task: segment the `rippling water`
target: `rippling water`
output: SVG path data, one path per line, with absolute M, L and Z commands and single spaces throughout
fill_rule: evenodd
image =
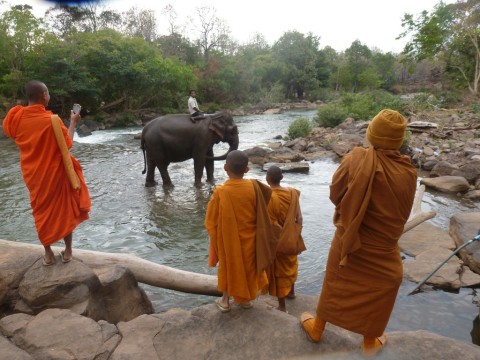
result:
M 212 189 L 208 184 L 197 190 L 193 185 L 193 161 L 169 165 L 169 170 L 175 189 L 165 192 L 162 187 L 144 188 L 145 176 L 141 174 L 144 164 L 138 141 L 132 136 L 140 132 L 141 128 L 99 131 L 88 137 L 76 138 L 72 152 L 82 164 L 92 199 L 91 218 L 79 226 L 74 233 L 74 247 L 101 251 L 131 253 L 145 259 L 180 269 L 214 275 L 217 269 L 207 268 L 208 236 L 203 224 L 207 205 Z M 332 223 L 333 207 L 328 199 L 330 179 L 338 164 L 330 161 L 310 162 L 310 174 L 285 174 L 284 183 L 300 189 L 304 226 L 303 234 L 308 250 L 299 256 L 299 276 L 296 287 L 299 292 L 312 295 L 319 295 L 329 247 L 334 230 Z M 471 331 L 479 332 L 474 322 L 478 314 L 477 299 L 473 289 L 464 289 L 457 293 L 429 291 L 411 296 L 406 296 L 416 284 L 404 280 L 387 330 L 414 330 L 423 329 L 471 342 Z M 15 144 L 9 140 L 2 140 L 0 144 L 0 238 L 38 244 L 29 203 L 28 192 L 23 183 L 19 167 L 19 156 Z M 313 111 L 270 115 L 235 117 L 239 129 L 241 150 L 271 142 L 276 135 L 284 135 L 293 119 L 301 116 L 314 117 Z M 213 301 L 211 297 L 184 293 L 144 286 L 157 311 L 163 311 L 172 307 L 190 308 Z M 433 209 L 439 213 L 433 222 L 447 231 L 451 214 L 465 211 L 478 211 L 478 206 L 472 203 L 461 203 L 442 194 L 428 192 L 422 205 L 425 210 Z M 226 179 L 222 162 L 215 162 L 215 176 L 219 184 Z M 264 180 L 265 174 L 259 167 L 253 165 L 247 177 Z M 228 147 L 222 143 L 214 148 L 216 155 L 225 152 Z

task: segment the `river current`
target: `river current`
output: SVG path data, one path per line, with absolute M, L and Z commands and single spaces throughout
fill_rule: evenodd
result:
M 130 253 L 150 261 L 184 270 L 216 275 L 216 269 L 207 267 L 208 235 L 204 227 L 204 218 L 212 187 L 206 184 L 197 190 L 193 185 L 193 160 L 169 165 L 170 175 L 175 186 L 173 190 L 165 191 L 161 186 L 144 188 L 145 176 L 141 174 L 144 164 L 139 140 L 134 139 L 134 134 L 142 132 L 140 127 L 98 131 L 87 137 L 76 137 L 72 152 L 82 165 L 92 200 L 90 219 L 79 226 L 74 233 L 74 248 L 111 252 Z M 310 172 L 306 174 L 284 174 L 283 184 L 301 189 L 301 206 L 304 219 L 303 236 L 308 250 L 299 256 L 299 274 L 295 289 L 301 293 L 317 296 L 320 292 L 330 243 L 334 230 L 332 222 L 333 206 L 329 200 L 329 183 L 338 163 L 330 160 L 310 161 Z M 442 335 L 480 344 L 479 314 L 477 292 L 472 289 L 461 289 L 457 294 L 438 290 L 429 290 L 411 296 L 407 295 L 416 284 L 404 279 L 387 330 L 412 331 L 423 329 Z M 20 172 L 18 151 L 12 140 L 0 140 L 0 239 L 38 244 L 27 191 Z M 235 117 L 240 136 L 239 150 L 265 145 L 277 135 L 285 135 L 290 123 L 298 117 L 314 118 L 315 111 L 291 111 L 282 114 Z M 442 194 L 426 191 L 422 205 L 423 210 L 437 210 L 437 216 L 430 221 L 448 231 L 450 216 L 458 212 L 479 211 L 478 205 L 459 202 Z M 213 301 L 212 297 L 184 293 L 142 285 L 152 301 L 157 313 L 175 306 L 188 309 Z M 215 176 L 218 184 L 223 183 L 226 178 L 222 162 L 215 162 Z M 252 166 L 247 177 L 265 181 L 265 174 L 259 166 Z M 220 143 L 214 149 L 216 155 L 224 153 L 229 146 Z M 161 184 L 161 179 L 157 170 L 156 177 Z

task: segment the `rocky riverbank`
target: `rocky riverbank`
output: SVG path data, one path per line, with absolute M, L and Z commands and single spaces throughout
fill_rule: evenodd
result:
M 411 116 L 409 120 L 407 141 L 400 151 L 412 157 L 412 161 L 419 171 L 422 181 L 426 186 L 445 193 L 456 194 L 460 198 L 476 201 L 480 199 L 480 119 L 479 115 L 466 110 L 444 110 L 429 113 L 421 116 Z M 315 127 L 306 138 L 300 138 L 288 141 L 274 140 L 265 147 L 256 147 L 247 150 L 251 163 L 262 164 L 270 162 L 287 163 L 306 161 L 313 161 L 320 158 L 329 158 L 338 160 L 357 146 L 368 146 L 365 135 L 369 122 L 357 121 L 349 118 L 334 128 Z
M 0 322 L 0 359 L 93 359 L 127 360 L 160 359 L 306 359 L 363 359 L 360 349 L 361 336 L 328 324 L 320 345 L 309 342 L 299 326 L 299 316 L 304 311 L 315 312 L 317 297 L 298 294 L 296 299 L 287 301 L 288 313 L 279 312 L 271 303 L 273 298 L 261 297 L 255 301 L 253 309 L 234 308 L 227 314 L 220 313 L 212 302 L 191 310 L 171 309 L 164 313 L 153 314 L 148 301 L 129 271 L 120 265 L 89 268 L 78 256 L 65 265 L 58 257 L 56 264 L 46 267 L 41 265 L 42 246 L 33 249 L 14 246 L 3 240 L 0 244 L 0 273 L 8 275 L 0 281 L 0 303 L 4 312 Z M 480 347 L 425 331 L 397 331 L 388 334 L 388 342 L 378 359 L 480 359 Z

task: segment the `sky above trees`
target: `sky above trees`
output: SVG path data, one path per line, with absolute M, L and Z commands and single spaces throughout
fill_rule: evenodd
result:
M 424 10 L 431 11 L 440 0 L 404 0 L 400 1 L 382 0 L 309 0 L 301 2 L 282 2 L 270 0 L 244 0 L 240 1 L 210 0 L 193 1 L 189 0 L 160 0 L 148 2 L 137 0 L 104 0 L 105 7 L 125 12 L 132 7 L 155 10 L 159 34 L 167 34 L 170 25 L 164 10 L 170 3 L 175 13 L 175 23 L 183 34 L 195 36 L 196 28 L 191 25 L 190 18 L 195 17 L 197 8 L 207 6 L 215 9 L 217 17 L 223 20 L 230 30 L 230 36 L 241 43 L 247 42 L 257 33 L 262 34 L 271 45 L 286 32 L 296 30 L 305 34 L 310 32 L 314 35 L 320 37 L 320 47 L 328 45 L 338 51 L 342 51 L 349 47 L 356 39 L 371 48 L 377 48 L 385 52 L 391 51 L 397 53 L 401 52 L 408 39 L 395 40 L 402 31 L 401 20 L 406 12 L 415 15 Z M 8 0 L 8 4 L 30 4 L 37 15 L 43 15 L 46 9 L 54 5 L 53 1 L 37 0 Z M 456 0 L 444 0 L 444 3 L 452 3 Z

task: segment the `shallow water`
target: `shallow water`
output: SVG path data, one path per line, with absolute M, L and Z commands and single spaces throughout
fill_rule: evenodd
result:
M 175 189 L 165 192 L 162 187 L 144 188 L 145 176 L 141 174 L 144 164 L 138 141 L 133 138 L 142 128 L 123 129 L 99 131 L 88 137 L 76 138 L 72 151 L 82 165 L 92 199 L 91 218 L 79 226 L 74 233 L 74 247 L 101 251 L 130 253 L 151 261 L 184 270 L 214 275 L 217 270 L 207 267 L 208 237 L 203 225 L 206 208 L 212 189 L 208 184 L 197 190 L 193 185 L 193 161 L 170 165 L 169 170 Z M 313 295 L 319 295 L 329 247 L 334 230 L 332 223 L 333 207 L 328 199 L 330 179 L 338 164 L 331 161 L 310 162 L 310 174 L 285 174 L 284 184 L 301 189 L 301 205 L 304 218 L 304 239 L 308 250 L 299 256 L 299 275 L 296 287 L 298 292 Z M 404 280 L 387 330 L 414 330 L 423 329 L 471 342 L 473 326 L 479 333 L 475 320 L 478 315 L 477 297 L 472 289 L 463 289 L 457 294 L 440 291 L 429 291 L 411 296 L 406 296 L 416 284 Z M 2 140 L 0 146 L 0 238 L 38 244 L 27 193 L 21 177 L 18 152 L 12 140 Z M 285 135 L 289 124 L 299 116 L 314 117 L 313 111 L 270 115 L 235 117 L 239 129 L 241 150 L 271 142 L 276 135 Z M 476 203 L 459 203 L 455 198 L 438 193 L 426 192 L 422 206 L 425 210 L 434 209 L 438 214 L 432 222 L 448 231 L 450 215 L 463 211 L 479 211 Z M 190 308 L 213 301 L 211 297 L 188 294 L 148 286 L 144 287 L 158 312 L 174 307 Z M 222 162 L 215 162 L 215 176 L 219 184 L 226 179 Z M 247 177 L 264 180 L 265 174 L 258 166 L 253 166 Z M 222 144 L 215 147 L 215 154 L 224 153 L 229 146 Z

